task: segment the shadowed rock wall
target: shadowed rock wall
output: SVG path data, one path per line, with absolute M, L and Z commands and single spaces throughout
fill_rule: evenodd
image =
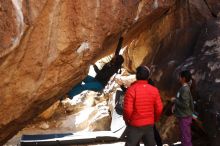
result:
M 219 0 L 116 0 L 110 0 L 106 1 L 98 0 L 94 1 L 82 0 L 9 0 L 0 0 L 0 103 L 0 146 L 4 143 L 33 118 L 61 97 L 74 85 L 81 81 L 87 73 L 89 64 L 106 55 L 114 51 L 120 32 L 124 37 L 124 44 L 127 48 L 125 55 L 125 65 L 132 73 L 139 64 L 149 64 L 153 66 L 155 70 L 153 73 L 158 86 L 164 94 L 171 95 L 175 91 L 170 82 L 173 78 L 173 71 L 188 58 L 193 55 L 194 49 L 197 43 L 197 39 L 200 35 L 206 21 L 215 18 L 219 15 Z
M 109 53 L 114 51 L 115 46 L 118 39 L 118 34 L 143 18 L 148 16 L 156 9 L 170 6 L 174 0 L 165 1 L 159 0 L 146 0 L 142 1 L 136 0 L 110 0 L 106 1 L 98 0 L 94 1 L 82 0 L 24 0 L 0 0 L 0 93 L 0 146 L 19 130 L 29 121 L 61 97 L 74 85 L 83 79 L 87 72 L 89 64 Z
M 180 86 L 178 83 L 178 72 L 182 69 L 190 69 L 196 81 L 196 93 L 195 100 L 197 101 L 196 110 L 199 114 L 199 118 L 203 123 L 206 133 L 210 136 L 212 144 L 210 145 L 218 145 L 220 123 L 219 122 L 220 117 L 219 114 L 220 110 L 219 107 L 219 70 L 219 34 L 219 24 L 220 2 L 213 0 L 202 1 L 200 0 L 195 0 L 183 1 L 181 0 L 176 2 L 173 7 L 163 12 L 161 16 L 155 19 L 154 20 L 151 25 L 145 25 L 150 21 L 146 18 L 144 23 L 139 23 L 137 27 L 130 28 L 127 34 L 130 43 L 127 45 L 126 56 L 126 61 L 125 63 L 128 70 L 135 72 L 136 67 L 141 64 L 151 66 L 152 72 L 152 78 L 156 81 L 156 85 L 160 90 L 163 98 L 175 96 L 176 92 Z M 174 133 L 162 138 L 168 141 L 176 139 L 175 129 L 170 128 L 170 131 Z M 166 121 L 169 122 L 170 118 Z

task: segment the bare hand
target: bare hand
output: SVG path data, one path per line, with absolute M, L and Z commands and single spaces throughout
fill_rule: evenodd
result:
M 176 100 L 176 99 L 177 98 L 173 97 L 170 99 L 172 103 L 173 102 Z
M 115 79 L 116 83 L 120 85 L 120 86 L 123 85 L 123 81 L 120 79 Z

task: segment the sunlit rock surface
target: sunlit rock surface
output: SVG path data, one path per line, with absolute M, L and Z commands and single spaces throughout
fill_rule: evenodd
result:
M 34 120 L 15 136 L 6 143 L 6 145 L 14 145 L 18 144 L 21 138 L 22 134 L 29 135 L 64 133 L 72 133 L 81 135 L 82 139 L 81 140 L 82 143 L 86 141 L 88 135 L 111 136 L 116 138 L 120 138 L 126 126 L 124 120 L 123 122 L 122 114 L 123 96 L 124 94 L 119 87 L 119 85 L 112 81 L 109 87 L 113 87 L 108 93 L 102 94 L 97 92 L 89 91 L 85 91 L 80 94 L 76 96 L 71 100 L 67 98 L 61 101 L 61 104 L 57 107 L 57 102 L 48 109 L 41 114 L 41 116 Z M 165 113 L 157 125 L 164 143 L 170 144 L 180 141 L 178 124 L 178 120 L 173 116 L 166 117 Z M 196 146 L 205 146 L 204 137 L 200 135 L 197 131 L 193 130 L 193 144 Z M 117 78 L 128 84 L 132 83 L 134 81 L 134 77 L 132 74 L 131 76 L 126 73 L 121 76 L 119 74 Z M 118 143 L 106 144 L 109 145 L 124 145 L 124 142 L 116 142 Z M 45 119 L 46 115 L 51 115 L 52 112 L 53 114 L 49 119 Z M 104 131 L 104 135 L 96 133 L 99 131 Z M 193 125 L 194 128 L 198 128 L 197 126 Z M 100 143 L 108 143 L 103 141 Z M 194 135 L 196 135 L 196 140 Z M 166 109 L 163 110 L 166 111 Z M 89 143 L 92 144 L 92 142 Z
M 59 100 L 57 101 L 51 106 L 42 113 L 39 115 L 39 117 L 46 120 L 51 118 L 59 106 L 60 102 Z
M 146 23 L 139 23 L 128 30 L 127 34 L 129 42 L 126 47 L 129 48 L 125 51 L 126 61 L 125 62 L 127 69 L 133 72 L 138 65 L 143 64 L 151 66 L 152 72 L 152 77 L 160 91 L 165 102 L 168 97 L 175 96 L 176 92 L 180 86 L 177 79 L 177 74 L 183 66 L 191 67 L 198 85 L 197 89 L 199 101 L 197 104 L 200 120 L 202 121 L 205 128 L 210 137 L 214 138 L 212 145 L 218 145 L 219 143 L 219 105 L 219 61 L 219 47 L 218 43 L 219 35 L 219 23 L 218 16 L 220 11 L 219 7 L 220 3 L 214 0 L 205 0 L 207 1 L 196 0 L 192 1 L 177 1 L 175 6 L 162 14 L 160 18 L 153 17 L 151 20 L 152 25 L 146 25 Z M 175 129 L 169 128 L 174 134 L 173 136 L 171 131 L 169 136 L 164 135 L 166 139 L 169 140 L 170 136 L 174 138 L 175 134 Z M 150 22 L 147 18 L 145 22 Z
M 76 132 L 79 131 L 96 131 L 105 130 L 109 131 L 110 129 L 111 118 L 108 101 L 110 97 L 106 97 L 106 95 L 102 94 L 92 91 L 84 91 L 83 93 L 76 96 L 71 100 L 69 98 L 65 99 L 62 103 L 66 111 L 70 115 L 67 119 L 62 122 L 61 127 L 62 128 L 68 127 L 72 127 L 72 130 Z
M 157 0 L 159 1 L 149 0 L 142 1 L 136 0 L 120 0 L 98 1 L 78 0 L 74 1 L 70 0 L 43 0 L 39 2 L 38 0 L 28 0 L 24 1 L 20 0 L 0 0 L 0 47 L 0 101 L 1 105 L 0 110 L 0 145 L 16 133 L 20 129 L 31 119 L 41 112 L 63 95 L 74 85 L 83 79 L 88 70 L 88 65 L 103 56 L 113 51 L 112 48 L 114 48 L 118 39 L 119 33 L 128 28 L 138 20 L 143 18 L 153 13 L 153 10 L 165 7 L 170 7 L 173 0 L 169 1 Z
M 205 28 L 205 21 L 216 18 L 219 14 L 219 0 L 160 0 L 118 0 L 98 1 L 78 0 L 74 1 L 70 0 L 43 0 L 39 1 L 35 0 L 0 0 L 0 104 L 0 146 L 4 143 L 33 118 L 37 116 L 65 94 L 71 87 L 81 81 L 87 73 L 89 64 L 93 63 L 98 59 L 108 54 L 113 52 L 116 47 L 120 32 L 124 36 L 125 58 L 125 67 L 132 73 L 139 64 L 153 65 L 153 74 L 156 84 L 164 95 L 168 96 L 174 94 L 175 90 L 172 86 L 173 74 L 174 70 L 188 58 L 193 55 L 193 49 L 201 32 L 201 28 Z M 218 84 L 218 77 L 216 77 L 216 81 Z M 212 83 L 208 82 L 207 86 Z
M 54 104 L 40 115 L 40 116 L 35 119 L 15 136 L 6 143 L 6 145 L 14 145 L 19 144 L 19 140 L 21 139 L 22 134 L 40 134 L 63 133 L 70 133 L 85 132 L 85 139 L 89 132 L 98 131 L 104 131 L 107 133 L 112 134 L 117 137 L 120 137 L 124 130 L 125 124 L 123 120 L 122 115 L 118 115 L 115 111 L 116 100 L 115 102 L 116 96 L 115 91 L 120 86 L 116 85 L 112 90 L 105 94 L 97 92 L 85 90 L 81 94 L 77 95 L 72 99 L 67 98 L 61 101 L 61 104 L 59 101 Z

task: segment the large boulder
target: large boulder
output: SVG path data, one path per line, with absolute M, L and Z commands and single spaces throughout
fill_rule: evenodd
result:
M 176 89 L 175 83 L 172 83 L 174 70 L 184 62 L 188 58 L 194 55 L 195 50 L 199 55 L 203 51 L 199 48 L 194 50 L 202 29 L 206 21 L 218 17 L 220 8 L 218 0 L 165 0 L 110 0 L 106 1 L 70 0 L 43 0 L 39 1 L 33 0 L 0 0 L 0 104 L 0 146 L 28 123 L 32 119 L 59 99 L 74 85 L 81 81 L 87 75 L 89 64 L 93 63 L 98 59 L 114 51 L 120 34 L 124 35 L 124 45 L 127 49 L 125 52 L 125 66 L 132 73 L 138 65 L 143 64 L 152 65 L 154 78 L 163 95 L 167 96 L 172 95 Z M 205 81 L 207 89 L 204 95 L 210 96 L 214 103 L 208 106 L 218 109 L 218 101 L 217 97 L 219 94 L 217 90 L 219 83 L 218 73 L 218 57 L 212 57 L 208 66 L 214 70 L 214 73 L 210 75 L 210 79 L 215 78 L 215 85 L 209 90 L 211 82 Z M 212 48 L 217 45 L 212 45 L 218 38 L 205 38 L 204 41 L 210 40 L 205 46 L 203 43 L 204 48 Z M 202 82 L 198 82 L 201 93 L 203 89 Z M 201 60 L 201 64 L 206 62 L 205 60 Z M 217 20 L 215 27 L 217 29 L 218 22 Z M 208 76 L 209 69 L 205 70 Z
M 220 90 L 220 19 L 214 20 L 208 22 L 205 29 L 201 33 L 196 45 L 193 56 L 186 59 L 177 69 L 177 71 L 181 69 L 190 69 L 193 74 L 193 78 L 195 79 L 196 85 L 195 89 L 196 91 L 195 98 L 196 102 L 196 112 L 198 112 L 200 120 L 203 122 L 204 129 L 209 136 L 211 140 L 213 146 L 219 145 L 220 129 L 220 101 L 219 97 L 220 93 L 219 88 Z
M 43 0 L 39 1 L 33 0 L 0 0 L 0 93 L 0 146 L 12 136 L 34 117 L 36 116 L 65 94 L 71 87 L 81 81 L 87 73 L 89 64 L 111 52 L 113 52 L 120 33 L 127 29 L 132 25 L 142 20 L 146 17 L 157 17 L 175 3 L 175 0 L 163 1 L 165 0 L 110 0 L 106 1 L 70 0 Z
M 166 11 L 157 19 L 149 19 L 147 18 L 128 30 L 127 35 L 128 44 L 125 52 L 126 62 L 125 60 L 126 68 L 131 72 L 135 72 L 135 68 L 141 64 L 147 65 L 151 66 L 152 72 L 152 77 L 160 91 L 165 102 L 167 98 L 177 95 L 175 94 L 180 86 L 177 79 L 178 72 L 183 68 L 192 69 L 194 77 L 196 78 L 198 98 L 196 110 L 199 114 L 199 119 L 203 124 L 205 131 L 212 139 L 213 145 L 218 145 L 219 143 L 219 109 L 219 75 L 219 34 L 220 36 L 219 27 L 219 21 L 217 17 L 220 11 L 219 7 L 220 3 L 214 0 L 208 0 L 204 1 L 198 0 L 194 0 L 184 1 L 180 0 L 175 3 L 174 7 Z M 169 141 L 175 139 L 175 138 L 171 131 L 175 133 L 175 128 L 167 126 L 166 125 L 161 125 L 164 138 Z M 153 20 L 152 25 L 145 25 L 151 20 Z

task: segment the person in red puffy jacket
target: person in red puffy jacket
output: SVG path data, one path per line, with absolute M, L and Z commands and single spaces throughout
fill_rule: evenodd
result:
M 127 90 L 125 95 L 123 112 L 123 116 L 124 120 L 127 125 L 127 137 L 125 146 L 136 146 L 139 142 L 141 139 L 145 145 L 148 146 L 155 146 L 156 144 L 155 142 L 153 129 L 154 123 L 158 121 L 162 112 L 163 107 L 159 92 L 157 88 L 153 86 L 148 83 L 148 79 L 150 74 L 150 71 L 148 67 L 144 66 L 139 66 L 136 70 L 136 77 L 137 81 L 134 82 Z

